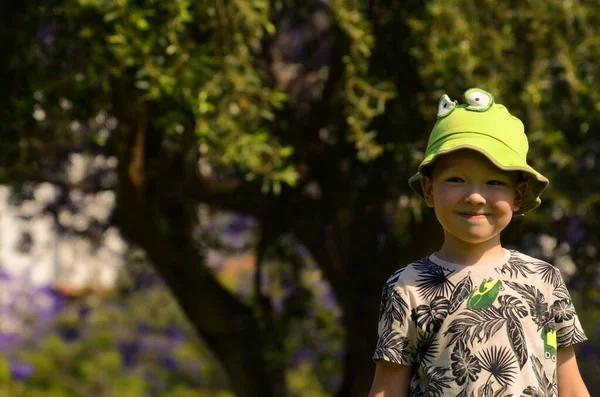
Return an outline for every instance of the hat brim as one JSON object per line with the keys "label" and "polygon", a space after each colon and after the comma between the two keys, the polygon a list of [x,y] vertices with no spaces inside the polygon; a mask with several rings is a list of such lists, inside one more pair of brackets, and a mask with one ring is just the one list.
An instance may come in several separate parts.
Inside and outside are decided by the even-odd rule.
{"label": "hat brim", "polygon": [[526,179],[528,184],[523,202],[519,210],[514,212],[514,215],[522,215],[539,206],[541,202],[540,195],[549,183],[548,179],[528,165],[517,153],[500,141],[490,136],[480,133],[462,132],[453,134],[445,139],[429,148],[428,153],[420,165],[416,174],[409,179],[409,184],[414,191],[424,198],[421,183],[423,169],[431,165],[439,156],[460,150],[467,149],[479,152],[497,167],[505,171],[521,171]]}

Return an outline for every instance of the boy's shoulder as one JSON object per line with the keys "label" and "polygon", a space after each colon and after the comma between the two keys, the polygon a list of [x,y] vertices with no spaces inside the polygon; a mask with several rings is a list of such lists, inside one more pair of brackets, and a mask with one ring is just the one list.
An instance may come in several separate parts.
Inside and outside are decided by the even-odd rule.
{"label": "boy's shoulder", "polygon": [[[509,260],[500,266],[488,268],[490,273],[506,275],[517,278],[526,277],[536,274],[541,275],[543,279],[553,279],[562,272],[556,266],[538,258],[523,253],[511,248]],[[412,262],[401,268],[393,272],[386,282],[386,287],[392,287],[414,279],[424,273],[438,273],[448,275],[454,271],[439,264],[430,259],[431,255],[429,255]]]}
{"label": "boy's shoulder", "polygon": [[434,267],[438,267],[440,266],[430,260],[430,256],[429,255],[417,260],[412,262],[400,268],[393,272],[391,276],[387,279],[386,284],[387,287],[391,287],[397,285],[399,282],[402,283],[402,281],[415,276]]}
{"label": "boy's shoulder", "polygon": [[510,252],[511,254],[509,259],[504,265],[499,268],[499,271],[502,272],[503,268],[509,267],[507,268],[522,267],[527,268],[535,272],[551,272],[551,271],[560,273],[560,271],[557,267],[552,264],[540,259],[523,253],[517,250],[511,249]]}
{"label": "boy's shoulder", "polygon": [[511,250],[511,256],[508,262],[496,269],[498,273],[518,283],[527,284],[543,289],[549,289],[553,290],[557,288],[562,289],[566,289],[562,273],[560,269],[554,265],[538,258],[525,254],[515,250]]}
{"label": "boy's shoulder", "polygon": [[535,264],[542,264],[552,266],[551,264],[538,258],[528,255],[519,251],[515,249],[511,249],[509,250],[511,254],[509,261],[522,261],[526,263]]}

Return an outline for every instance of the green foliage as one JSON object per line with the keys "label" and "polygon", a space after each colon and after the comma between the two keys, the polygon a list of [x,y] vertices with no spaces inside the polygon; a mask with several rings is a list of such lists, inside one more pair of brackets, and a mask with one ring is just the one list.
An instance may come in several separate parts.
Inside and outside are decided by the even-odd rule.
{"label": "green foliage", "polygon": [[264,181],[266,190],[279,191],[282,184],[294,185],[298,176],[289,161],[293,148],[280,142],[267,128],[275,117],[274,112],[282,107],[286,99],[285,93],[266,84],[264,73],[258,66],[256,56],[262,52],[261,45],[266,36],[275,34],[275,28],[269,19],[269,3],[264,0],[218,2],[164,1],[151,1],[140,7],[133,2],[116,0],[108,1],[79,0],[70,2],[63,8],[67,18],[78,25],[79,34],[90,53],[82,79],[90,82],[97,76],[106,90],[111,90],[111,79],[126,79],[132,74],[134,85],[140,92],[139,100],[160,103],[174,103],[174,107],[164,110],[155,122],[167,131],[177,134],[189,129],[195,133],[199,150],[213,162],[238,169],[249,179],[259,178]]}
{"label": "green foliage", "polygon": [[[12,358],[33,366],[33,375],[22,381],[11,380],[11,363],[0,354],[0,395],[17,395],[21,393],[33,396],[73,397],[103,395],[128,396],[235,397],[229,390],[227,377],[204,343],[199,340],[174,299],[138,250],[131,250],[129,257],[131,261],[130,266],[121,272],[117,289],[108,295],[83,297],[68,304],[45,333],[43,338],[21,347]],[[289,330],[285,345],[286,380],[292,397],[330,396],[339,377],[343,335],[339,322],[341,314],[319,270],[310,262],[301,274],[300,287],[310,292],[311,297],[295,310],[277,311],[278,324],[288,321]],[[271,299],[284,300],[286,306],[299,304],[294,296],[286,296],[285,280],[291,276],[271,261],[268,265],[270,282],[265,287]],[[248,288],[252,281],[245,267],[236,271],[234,264],[229,270],[222,268],[220,279],[237,294],[246,294],[243,299],[250,301]],[[308,352],[294,360],[288,359],[300,350]],[[139,288],[140,280],[144,280],[149,285]],[[173,363],[165,366],[165,358]]]}
{"label": "green foliage", "polygon": [[574,303],[576,305],[579,318],[589,340],[575,347],[577,353],[579,366],[582,376],[586,383],[588,390],[593,391],[600,389],[600,355],[597,353],[600,352],[600,329],[598,325],[600,322],[600,311],[596,305],[592,304],[588,301],[585,293],[581,294],[576,291],[572,291]]}
{"label": "green foliage", "polygon": [[[275,224],[281,233],[313,223],[317,226],[305,234],[328,237],[325,258],[319,265],[343,291],[349,284],[364,289],[365,300],[380,291],[375,282],[405,254],[395,243],[420,253],[428,242],[416,233],[426,216],[422,202],[409,193],[405,181],[423,151],[441,93],[456,97],[474,85],[487,90],[524,121],[531,143],[530,162],[553,181],[540,208],[515,225],[519,232],[506,236],[512,244],[535,249],[538,234],[548,232],[564,242],[578,266],[583,302],[597,302],[597,231],[600,226],[598,163],[600,141],[593,132],[600,128],[600,74],[600,12],[595,2],[527,1],[500,7],[493,1],[364,2],[359,0],[318,2],[247,0],[218,1],[152,0],[141,3],[128,0],[64,0],[30,10],[9,11],[21,22],[18,29],[2,26],[16,38],[4,41],[18,48],[4,75],[11,87],[1,108],[6,133],[1,134],[2,163],[0,178],[39,176],[66,151],[97,150],[111,157],[129,143],[116,133],[106,141],[98,136],[104,122],[97,122],[97,115],[126,114],[117,123],[137,122],[148,126],[146,172],[149,201],[168,201],[157,187],[171,183],[165,159],[183,157],[194,170],[198,159],[219,168],[214,180],[227,179],[245,187],[264,186],[242,198],[258,208],[273,210],[261,222]],[[102,391],[109,395],[144,394],[150,386],[136,371],[128,372],[117,347],[119,334],[131,343],[131,323],[146,318],[161,327],[185,323],[163,290],[112,298],[95,303],[99,310],[82,324],[75,310],[62,316],[59,326],[81,329],[83,339],[68,343],[56,336],[47,338],[36,351],[23,351],[21,359],[36,366],[35,376],[28,382],[8,382],[8,367],[0,361],[0,381],[7,394],[81,395]],[[269,299],[286,301],[276,319],[287,357],[304,345],[318,351],[316,364],[307,359],[289,367],[287,377],[292,396],[328,394],[342,372],[343,361],[329,352],[341,350],[344,332],[337,312],[317,305],[319,294],[289,295],[279,282],[291,265],[276,252],[274,279],[267,292]],[[151,375],[168,383],[168,395],[228,395],[223,372],[199,341],[174,348],[177,363],[199,356],[211,363],[201,374],[218,384],[203,384],[204,392],[189,385],[190,373],[165,374],[154,355],[142,358]],[[315,104],[298,93],[310,90],[306,71],[316,63],[329,73],[327,96]],[[284,187],[316,183],[320,190],[307,199],[304,191],[295,190],[289,206],[273,202],[268,192],[279,193]],[[301,71],[289,85],[279,85],[272,65],[276,59]],[[322,35],[315,34],[310,14],[317,8],[325,11],[331,22]],[[575,215],[585,220],[583,237],[576,239],[566,228]],[[311,55],[295,58],[277,46],[279,38],[284,43],[301,42],[299,53]],[[311,53],[320,41],[332,40],[336,57]],[[313,122],[313,106],[335,111]],[[363,220],[378,222],[384,211],[392,225],[372,227]],[[365,264],[355,256],[359,255],[371,265],[368,277],[357,276]],[[161,222],[176,230],[180,225],[164,214]],[[377,241],[361,253],[362,243],[377,234]],[[597,306],[583,307],[586,318],[594,318]],[[251,307],[256,299],[250,292],[240,299]],[[222,281],[233,291],[241,286],[237,280]],[[295,131],[295,124],[310,125],[314,129]],[[294,24],[303,24],[304,35],[294,32]],[[321,137],[321,129],[329,130],[334,140]],[[308,277],[322,276],[314,269],[308,269]],[[114,307],[122,299],[127,309]],[[301,333],[312,329],[310,338]]]}
{"label": "green foliage", "polygon": [[3,383],[8,382],[11,376],[10,370],[10,366],[9,362],[2,357],[0,355],[0,383]]}
{"label": "green foliage", "polygon": [[434,102],[444,91],[457,98],[468,87],[479,86],[495,94],[497,102],[502,103],[525,122],[531,145],[530,161],[561,189],[550,189],[545,196],[558,201],[569,211],[585,213],[593,196],[580,194],[589,190],[589,181],[584,178],[574,178],[578,173],[576,162],[589,148],[589,144],[594,142],[589,133],[600,121],[597,110],[600,105],[600,93],[594,88],[600,80],[597,68],[592,67],[600,57],[599,32],[600,13],[593,2],[566,3],[561,1],[544,1],[524,2],[509,8],[502,8],[489,1],[479,2],[463,1],[450,5],[442,1],[427,2],[424,14],[409,20],[412,31],[411,53],[416,61],[420,76],[427,85],[427,91],[421,102],[423,113],[434,115]]}
{"label": "green foliage", "polygon": [[[309,255],[299,256],[303,266],[294,273],[292,264],[281,262],[296,254],[297,244],[291,239],[283,237],[280,245],[286,252],[283,258],[271,251],[267,254],[263,269],[263,281],[261,289],[265,297],[271,301],[275,328],[270,331],[274,335],[285,335],[283,343],[283,351],[276,352],[269,358],[286,368],[286,382],[292,397],[327,396],[332,395],[339,383],[342,369],[343,343],[345,335],[341,322],[341,310],[325,278]],[[235,258],[227,265],[215,272],[220,282],[233,293],[249,305],[255,306],[256,298],[255,290],[252,288],[255,275],[251,256],[246,255]]]}
{"label": "green foliage", "polygon": [[324,391],[322,385],[317,381],[313,366],[307,362],[301,362],[294,371],[289,372],[286,379],[289,386],[290,396],[295,397],[305,397],[309,396],[320,397],[328,397],[332,395]]}
{"label": "green foliage", "polygon": [[349,53],[343,59],[345,70],[345,81],[343,93],[346,104],[345,110],[346,120],[349,129],[348,140],[354,143],[357,150],[357,157],[362,161],[366,162],[374,159],[381,155],[384,149],[380,143],[376,141],[377,133],[370,128],[373,119],[384,112],[386,101],[394,97],[394,88],[391,82],[370,82],[369,71],[371,51],[375,43],[375,38],[372,33],[369,22],[361,11],[361,2],[351,2],[335,0],[331,2],[331,10],[341,30],[346,36],[349,42]]}
{"label": "green foliage", "polygon": [[[98,394],[132,396],[159,395],[202,396],[214,392],[227,396],[226,385],[222,371],[195,335],[165,287],[153,287],[125,296],[114,294],[104,297],[92,297],[71,303],[59,317],[44,339],[33,345],[22,347],[17,353],[18,361],[33,365],[34,374],[25,381],[10,381],[10,364],[0,357],[0,384],[11,396],[21,390],[28,395],[37,395],[43,392],[50,396],[90,396]],[[181,329],[182,334],[172,341],[164,334],[173,329]],[[157,390],[152,379],[163,385]],[[164,364],[168,359],[174,364]],[[82,310],[88,313],[82,316]]]}

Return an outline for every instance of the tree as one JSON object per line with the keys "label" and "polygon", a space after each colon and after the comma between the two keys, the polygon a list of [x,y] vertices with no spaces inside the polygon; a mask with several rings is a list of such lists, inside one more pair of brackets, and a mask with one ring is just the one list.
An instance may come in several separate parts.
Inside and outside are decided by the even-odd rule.
{"label": "tree", "polygon": [[[432,124],[436,98],[445,91],[455,98],[472,85],[490,90],[526,123],[536,155],[531,161],[564,189],[551,190],[543,207],[525,221],[516,223],[513,230],[539,232],[554,226],[556,235],[572,216],[597,213],[595,169],[586,159],[595,158],[598,144],[590,134],[597,123],[596,71],[598,14],[592,3],[535,2],[499,9],[488,3],[461,2],[452,6],[441,2],[277,1],[146,1],[55,0],[28,8],[23,4],[6,12],[10,22],[3,28],[9,53],[15,53],[4,74],[8,89],[3,108],[3,175],[10,181],[53,179],[66,151],[103,152],[118,159],[117,185],[96,180],[75,187],[81,189],[115,189],[118,202],[113,219],[127,238],[144,249],[196,329],[224,365],[238,396],[282,396],[286,394],[281,363],[267,358],[280,351],[284,334],[276,331],[273,312],[261,286],[261,264],[267,252],[277,247],[283,234],[290,233],[309,249],[331,284],[342,310],[347,339],[344,377],[339,396],[365,395],[372,377],[370,358],[374,346],[379,296],[384,280],[396,268],[438,247],[440,229],[404,183],[414,170]],[[254,305],[247,305],[223,288],[203,265],[204,253],[192,234],[198,222],[198,202],[255,216],[261,223]],[[592,235],[575,243],[582,263],[593,263],[596,257],[584,249],[595,241]],[[91,123],[100,110],[116,118],[113,129]],[[589,276],[595,269],[588,265],[580,271]],[[559,210],[567,215],[544,220]],[[73,128],[73,120],[89,128]],[[67,190],[74,187],[55,179]],[[63,98],[74,105],[65,109]],[[508,242],[522,243],[509,235]]]}

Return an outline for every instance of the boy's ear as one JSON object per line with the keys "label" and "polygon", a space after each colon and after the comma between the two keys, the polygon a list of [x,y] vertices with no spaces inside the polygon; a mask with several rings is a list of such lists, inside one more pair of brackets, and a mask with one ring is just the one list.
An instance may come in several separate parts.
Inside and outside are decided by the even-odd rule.
{"label": "boy's ear", "polygon": [[430,207],[434,207],[434,199],[432,191],[433,186],[432,181],[429,177],[423,176],[421,179],[421,185],[424,197],[426,204]]}
{"label": "boy's ear", "polygon": [[528,183],[526,180],[522,180],[517,183],[517,185],[515,188],[515,196],[513,208],[513,211],[518,211],[521,207],[523,203],[526,191],[527,191]]}

